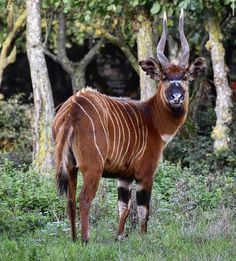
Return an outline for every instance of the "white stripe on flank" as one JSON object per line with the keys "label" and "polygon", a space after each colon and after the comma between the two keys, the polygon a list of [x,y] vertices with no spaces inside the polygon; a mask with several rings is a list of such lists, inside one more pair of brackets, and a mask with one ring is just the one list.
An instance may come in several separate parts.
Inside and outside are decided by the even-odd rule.
{"label": "white stripe on flank", "polygon": [[[130,145],[131,136],[130,131],[129,125],[128,125],[127,121],[124,116],[122,112],[122,114],[123,118],[126,126],[127,127],[128,135],[128,142],[126,144],[126,149],[124,153],[123,152],[123,157],[121,159],[121,163],[119,164],[122,164],[127,153]],[[123,103],[120,103],[120,104],[123,108],[128,116],[129,116],[127,111]]]}
{"label": "white stripe on flank", "polygon": [[147,143],[148,134],[148,130],[146,124],[145,125],[145,136],[143,149],[141,154],[138,158],[137,160],[141,159],[145,151]]}
{"label": "white stripe on flank", "polygon": [[113,115],[116,120],[117,126],[118,126],[117,120],[116,117],[115,117],[110,105],[109,101],[104,99],[109,109],[108,112],[109,112],[108,115],[112,123],[114,132],[113,141],[114,139],[112,151],[110,158],[112,163],[113,154],[114,154],[116,150],[115,150],[118,146],[116,144],[116,127],[111,114],[111,111]]}
{"label": "white stripe on flank", "polygon": [[108,137],[107,132],[104,125],[103,120],[101,117],[101,116],[94,104],[86,97],[83,95],[79,96],[87,100],[93,107],[98,115],[103,129],[106,137],[107,149],[106,157],[107,157],[108,151],[108,144],[109,146],[108,141]]}
{"label": "white stripe on flank", "polygon": [[[130,156],[128,162],[130,162],[130,161],[133,156],[134,155],[137,144],[138,138],[137,132],[134,124],[133,119],[129,114],[127,111],[127,113],[131,123],[134,130],[134,140],[135,138],[133,149],[131,153],[130,152]],[[130,105],[131,104],[127,103],[125,104],[130,107],[130,108],[133,112],[136,118],[137,124],[138,127],[138,122],[136,114],[134,110]]]}
{"label": "white stripe on flank", "polygon": [[[134,124],[132,120],[132,122],[133,128],[134,126],[135,134],[135,139],[136,137],[135,144],[133,149],[133,153],[131,153],[130,161],[132,159],[133,161],[134,157],[134,154],[135,156],[137,152],[138,152],[140,144],[141,139],[140,134],[139,123],[137,115],[134,109],[130,104],[126,102],[125,104],[128,105],[133,112],[137,123],[138,134],[136,131],[135,125]],[[131,116],[130,119],[132,119]],[[138,144],[137,142],[138,140]]]}
{"label": "white stripe on flank", "polygon": [[58,111],[58,113],[56,115],[55,120],[54,118],[55,123],[55,127],[57,130],[57,126],[59,119],[61,119],[66,113],[70,104],[71,98],[69,98],[62,106],[66,104],[67,102],[68,104],[61,110],[63,111]]}
{"label": "white stripe on flank", "polygon": [[141,146],[137,154],[136,153],[136,158],[137,160],[141,159],[146,148],[147,138],[147,128],[146,123],[145,125],[140,111],[137,105],[135,104],[134,104],[138,110],[139,115],[141,120],[140,119],[140,123],[142,127],[142,138],[141,140],[141,136],[140,134]]}
{"label": "white stripe on flank", "polygon": [[120,159],[122,155],[125,144],[125,133],[123,123],[121,117],[122,115],[123,120],[125,120],[122,112],[119,107],[119,106],[115,101],[114,104],[117,109],[118,108],[119,113],[118,111],[118,113],[120,124],[122,131],[122,137],[121,135],[122,144],[121,148],[119,152],[120,152],[117,160],[116,163],[117,166],[120,166],[121,162],[121,159]]}
{"label": "white stripe on flank", "polygon": [[[117,141],[118,141],[116,148],[114,145],[113,148],[113,152],[116,152],[114,159],[113,160],[111,155],[111,159],[112,163],[110,167],[111,169],[111,170],[115,168],[117,164],[117,157],[119,156],[120,144],[121,137],[120,122],[120,118],[118,121],[118,115],[113,104],[113,101],[110,99],[108,100],[110,105],[112,105],[113,109],[110,109],[110,113],[111,111],[115,119],[117,124],[118,133],[118,137]],[[113,153],[112,154],[113,156]]]}
{"label": "white stripe on flank", "polygon": [[97,144],[96,139],[95,127],[93,122],[90,116],[89,115],[84,109],[75,99],[75,97],[73,97],[72,101],[84,112],[90,121],[93,129],[93,135],[94,133],[93,137],[95,146],[101,158],[102,163],[104,166],[104,160],[100,150]]}
{"label": "white stripe on flank", "polygon": [[[109,134],[108,127],[108,106],[106,101],[103,96],[104,95],[97,95],[100,93],[96,92],[88,92],[87,94],[91,97],[96,100],[96,101],[99,105],[103,112],[104,122],[104,126],[105,126],[107,131],[108,141],[109,146],[110,146]],[[109,152],[109,147],[108,149]]]}

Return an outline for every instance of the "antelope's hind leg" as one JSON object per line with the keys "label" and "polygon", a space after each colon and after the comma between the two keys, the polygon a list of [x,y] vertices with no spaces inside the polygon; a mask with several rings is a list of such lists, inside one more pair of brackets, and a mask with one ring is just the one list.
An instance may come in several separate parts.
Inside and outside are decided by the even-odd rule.
{"label": "antelope's hind leg", "polygon": [[67,206],[68,212],[71,228],[71,236],[73,241],[76,241],[77,237],[76,228],[76,196],[77,178],[77,168],[72,168],[72,169],[68,171],[68,182],[67,201]]}
{"label": "antelope's hind leg", "polygon": [[119,218],[119,223],[117,232],[116,236],[116,240],[120,241],[121,240],[123,239],[124,235],[124,230],[126,221],[128,216],[129,216],[131,203],[131,192],[132,182],[131,180],[123,179],[118,179],[117,184],[118,182],[118,198]]}
{"label": "antelope's hind leg", "polygon": [[94,198],[96,194],[96,193],[102,173],[102,170],[85,170],[87,171],[82,171],[83,177],[83,186],[79,196],[80,208],[81,229],[82,231],[82,241],[87,243],[89,239],[89,211],[91,204],[91,203]]}

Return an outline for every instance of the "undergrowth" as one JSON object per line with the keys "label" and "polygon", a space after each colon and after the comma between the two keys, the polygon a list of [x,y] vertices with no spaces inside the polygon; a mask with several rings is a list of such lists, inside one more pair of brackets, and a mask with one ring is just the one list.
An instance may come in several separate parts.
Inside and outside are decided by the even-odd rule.
{"label": "undergrowth", "polygon": [[[153,189],[149,227],[149,233],[145,236],[140,234],[138,229],[132,229],[129,221],[125,230],[130,235],[121,242],[115,242],[114,237],[116,231],[118,219],[116,181],[108,179],[102,180],[90,212],[91,230],[91,238],[89,244],[85,247],[79,240],[75,245],[70,238],[70,230],[65,209],[66,201],[57,195],[53,177],[40,177],[34,171],[23,166],[16,169],[10,161],[5,161],[0,167],[1,176],[0,191],[0,260],[145,260],[234,260],[236,252],[236,216],[235,205],[228,204],[227,197],[235,197],[235,177],[229,182],[218,176],[210,186],[204,176],[193,174],[190,169],[164,161],[157,172]],[[79,178],[78,191],[81,187],[81,178]],[[228,187],[234,187],[234,192],[230,191]],[[79,221],[78,219],[78,234],[80,237]]]}

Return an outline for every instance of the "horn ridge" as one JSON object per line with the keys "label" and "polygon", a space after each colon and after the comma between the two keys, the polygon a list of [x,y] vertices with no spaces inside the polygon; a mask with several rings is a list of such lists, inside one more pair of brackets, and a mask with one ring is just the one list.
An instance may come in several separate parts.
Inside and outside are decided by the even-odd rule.
{"label": "horn ridge", "polygon": [[166,41],[167,39],[168,30],[167,25],[167,19],[166,12],[164,12],[163,17],[163,28],[161,37],[157,46],[157,56],[158,60],[164,69],[168,67],[170,63],[168,59],[165,55],[164,53]]}
{"label": "horn ridge", "polygon": [[188,64],[189,56],[190,52],[189,45],[184,33],[184,12],[182,7],[179,19],[179,30],[181,46],[183,53],[179,61],[179,66],[185,68]]}

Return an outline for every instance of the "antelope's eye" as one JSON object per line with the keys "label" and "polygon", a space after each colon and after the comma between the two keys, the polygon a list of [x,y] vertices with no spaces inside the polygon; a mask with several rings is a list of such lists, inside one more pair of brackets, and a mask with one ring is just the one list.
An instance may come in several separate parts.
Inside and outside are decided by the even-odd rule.
{"label": "antelope's eye", "polygon": [[185,76],[181,79],[184,81],[187,81],[187,76]]}

